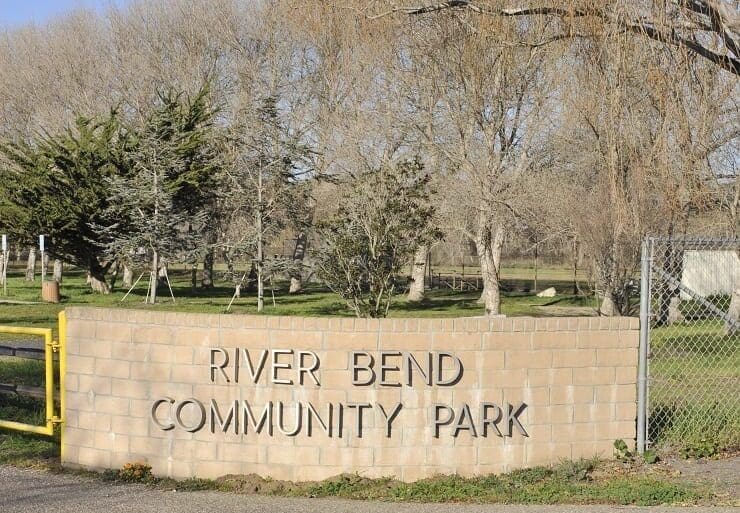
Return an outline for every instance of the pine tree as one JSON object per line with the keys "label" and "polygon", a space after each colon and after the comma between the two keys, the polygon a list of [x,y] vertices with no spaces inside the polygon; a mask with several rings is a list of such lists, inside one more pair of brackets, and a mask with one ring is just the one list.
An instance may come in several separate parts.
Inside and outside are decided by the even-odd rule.
{"label": "pine tree", "polygon": [[[222,243],[228,249],[227,253],[234,258],[243,255],[251,255],[257,287],[257,310],[262,311],[264,307],[264,278],[277,270],[291,272],[292,262],[269,259],[264,252],[265,245],[284,228],[287,219],[297,216],[294,211],[307,203],[307,189],[300,177],[306,168],[308,150],[288,128],[281,117],[277,97],[267,96],[255,102],[256,108],[244,113],[241,121],[233,131],[232,146],[235,150],[233,169],[229,172],[230,182],[229,193],[225,199],[232,221]],[[237,294],[241,283],[237,285]]]}
{"label": "pine tree", "polygon": [[11,238],[23,244],[34,244],[38,234],[47,234],[51,240],[48,250],[52,256],[87,270],[93,290],[97,292],[108,293],[110,289],[106,281],[106,274],[113,261],[105,250],[118,230],[125,229],[125,223],[117,223],[116,230],[100,231],[95,226],[112,224],[109,215],[110,200],[108,181],[128,173],[126,155],[131,141],[121,129],[118,113],[114,110],[104,119],[77,118],[74,126],[58,134],[40,133],[33,142],[21,140],[0,142],[0,153],[6,165],[0,165],[0,216],[8,228]]}
{"label": "pine tree", "polygon": [[[201,247],[202,233],[197,229],[206,226],[207,208],[216,195],[215,184],[218,179],[219,165],[217,154],[218,139],[213,121],[216,111],[210,108],[208,102],[209,89],[206,84],[194,98],[188,100],[182,93],[171,90],[160,93],[158,104],[149,115],[141,128],[131,128],[133,148],[129,155],[130,174],[110,178],[111,200],[107,215],[119,221],[100,229],[113,234],[107,250],[111,254],[122,256],[131,261],[148,264],[150,273],[149,303],[156,303],[160,272],[166,276],[167,261],[194,261]],[[118,227],[119,222],[128,227],[125,231]]]}

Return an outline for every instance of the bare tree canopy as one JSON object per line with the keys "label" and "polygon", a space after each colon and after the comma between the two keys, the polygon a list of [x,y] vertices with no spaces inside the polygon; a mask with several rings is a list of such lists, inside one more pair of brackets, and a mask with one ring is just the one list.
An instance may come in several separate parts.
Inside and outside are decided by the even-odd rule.
{"label": "bare tree canopy", "polygon": [[574,0],[556,5],[552,2],[522,2],[513,6],[503,6],[499,0],[449,0],[435,3],[381,6],[381,2],[372,2],[366,12],[372,19],[396,13],[418,15],[445,11],[466,10],[482,15],[504,17],[548,17],[553,19],[552,31],[542,34],[538,40],[518,43],[541,45],[568,38],[592,37],[605,30],[614,29],[634,33],[665,44],[685,49],[736,75],[740,75],[740,15],[737,0],[667,0],[663,2],[650,2],[615,0],[606,2],[601,5],[597,2]]}

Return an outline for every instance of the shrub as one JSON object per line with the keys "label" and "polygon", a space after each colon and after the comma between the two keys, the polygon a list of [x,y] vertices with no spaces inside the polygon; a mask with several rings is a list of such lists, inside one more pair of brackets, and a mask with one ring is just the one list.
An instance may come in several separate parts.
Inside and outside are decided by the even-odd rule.
{"label": "shrub", "polygon": [[118,473],[118,477],[121,481],[128,482],[150,482],[153,478],[151,470],[153,470],[151,466],[145,463],[134,462],[134,463],[126,463]]}

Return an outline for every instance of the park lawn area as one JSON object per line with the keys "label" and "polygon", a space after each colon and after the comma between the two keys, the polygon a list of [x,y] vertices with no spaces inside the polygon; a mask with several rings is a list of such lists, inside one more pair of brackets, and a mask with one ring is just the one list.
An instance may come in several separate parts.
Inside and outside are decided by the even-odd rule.
{"label": "park lawn area", "polygon": [[[126,291],[117,286],[110,295],[94,294],[86,284],[84,272],[66,270],[61,287],[62,303],[49,304],[40,302],[40,280],[26,282],[19,270],[9,275],[8,296],[0,299],[0,325],[39,327],[56,327],[57,314],[67,306],[92,306],[118,308],[140,308],[156,310],[207,313],[225,313],[234,288],[226,282],[217,282],[215,287],[208,289],[190,287],[190,272],[173,270],[170,274],[175,298],[173,302],[166,287],[160,287],[157,305],[147,305],[142,302],[147,291],[144,279],[123,302]],[[351,317],[352,313],[339,296],[316,285],[310,285],[301,294],[289,295],[285,282],[275,282],[273,290],[268,282],[266,286],[264,315],[338,316]],[[475,291],[460,292],[449,289],[430,290],[426,300],[420,303],[408,303],[403,295],[398,295],[389,312],[389,317],[458,317],[483,315],[483,307],[476,302],[480,294]],[[509,316],[541,316],[548,315],[540,307],[556,303],[560,306],[593,306],[593,299],[569,295],[563,295],[556,298],[539,298],[533,294],[512,291],[503,293],[502,304],[503,313]],[[233,303],[232,314],[257,314],[254,294],[245,293]],[[567,281],[561,281],[555,272],[549,279],[543,270],[540,277],[541,288],[554,286],[560,290],[570,290],[571,286]],[[527,280],[517,278],[503,284],[513,290],[522,290]]]}
{"label": "park lawn area", "polygon": [[[11,464],[21,466],[40,466],[44,467],[58,465],[60,444],[58,432],[53,438],[0,429],[0,464]],[[10,395],[0,394],[0,419],[42,426],[45,422],[45,410],[43,401],[36,399]],[[0,371],[5,363],[0,359]],[[0,377],[0,382],[4,381]]]}
{"label": "park lawn area", "polygon": [[[8,384],[21,385],[31,387],[43,387],[45,383],[45,362],[41,360],[35,360],[11,357],[0,356],[0,384]],[[55,377],[59,373],[55,367]],[[55,380],[55,384],[58,389],[58,380]],[[54,366],[57,367],[56,361]],[[1,415],[0,419],[4,419]]]}
{"label": "park lawn area", "polygon": [[659,441],[659,447],[664,451],[677,450],[689,456],[709,456],[724,450],[740,449],[740,397],[737,392],[740,381],[740,334],[727,334],[721,319],[684,322],[651,329],[649,372],[651,382],[649,401],[651,421],[650,430],[651,438]]}

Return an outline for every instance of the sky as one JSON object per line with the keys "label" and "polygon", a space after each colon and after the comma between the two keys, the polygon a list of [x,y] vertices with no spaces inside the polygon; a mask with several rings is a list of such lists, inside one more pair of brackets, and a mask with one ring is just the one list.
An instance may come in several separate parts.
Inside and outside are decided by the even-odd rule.
{"label": "sky", "polygon": [[29,23],[44,24],[56,16],[81,7],[93,8],[103,10],[112,3],[120,5],[126,0],[0,0],[0,28],[15,28]]}

